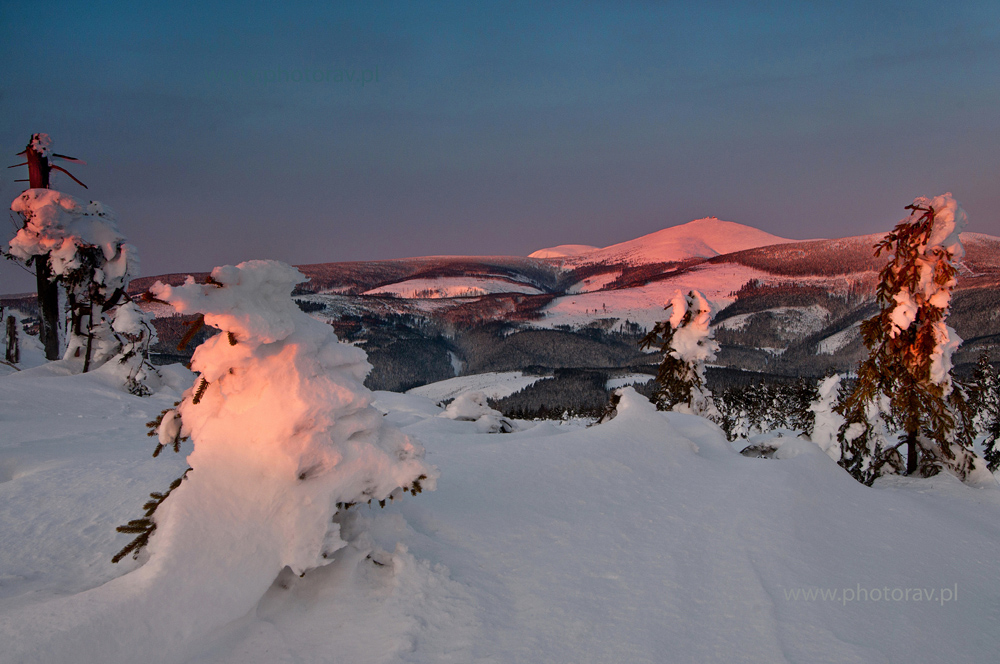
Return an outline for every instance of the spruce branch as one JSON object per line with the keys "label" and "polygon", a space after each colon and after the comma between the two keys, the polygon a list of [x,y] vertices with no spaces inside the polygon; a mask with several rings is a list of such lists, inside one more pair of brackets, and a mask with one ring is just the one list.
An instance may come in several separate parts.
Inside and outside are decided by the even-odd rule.
{"label": "spruce branch", "polygon": [[156,522],[151,518],[157,509],[183,481],[192,469],[188,468],[183,475],[171,482],[167,491],[163,493],[155,492],[149,494],[151,499],[143,505],[144,514],[142,518],[130,520],[127,524],[117,527],[115,531],[126,534],[136,534],[137,536],[118,552],[112,559],[111,563],[118,563],[131,553],[133,559],[137,558],[142,549],[147,545],[150,537],[156,529]]}

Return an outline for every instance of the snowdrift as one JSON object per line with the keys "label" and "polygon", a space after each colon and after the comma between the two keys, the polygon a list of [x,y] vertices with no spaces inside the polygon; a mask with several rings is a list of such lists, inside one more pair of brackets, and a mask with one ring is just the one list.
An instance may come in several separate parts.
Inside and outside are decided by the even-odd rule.
{"label": "snowdrift", "polygon": [[[119,546],[112,529],[130,515],[157,472],[162,480],[179,475],[175,459],[149,459],[141,423],[175,397],[166,393],[147,401],[102,387],[90,376],[59,377],[25,372],[0,379],[0,412],[5,428],[0,463],[11,462],[10,480],[0,483],[0,638],[5,645],[2,661],[115,661],[81,656],[106,640],[130,642],[134,658],[178,662],[657,662],[992,662],[1000,643],[991,609],[1000,597],[1000,581],[994,571],[1000,532],[1000,497],[996,488],[970,488],[945,475],[927,480],[892,479],[868,488],[858,484],[812,443],[789,438],[777,460],[749,459],[735,453],[715,426],[695,416],[659,412],[627,387],[613,421],[587,428],[583,422],[539,423],[506,435],[476,433],[476,424],[439,417],[443,410],[421,396],[375,393],[386,422],[421,440],[441,474],[437,491],[379,509],[364,507],[345,527],[344,537],[369,532],[333,554],[334,562],[300,578],[286,571],[245,613],[199,635],[158,634],[179,613],[207,614],[208,607],[175,604],[154,613],[127,598],[142,591],[131,573],[93,592],[82,592],[121,571],[106,562]],[[220,578],[199,578],[221,596],[236,592]],[[63,404],[54,418],[35,403],[54,399]],[[115,621],[84,620],[98,610],[115,613]],[[130,638],[144,624],[153,641]]]}

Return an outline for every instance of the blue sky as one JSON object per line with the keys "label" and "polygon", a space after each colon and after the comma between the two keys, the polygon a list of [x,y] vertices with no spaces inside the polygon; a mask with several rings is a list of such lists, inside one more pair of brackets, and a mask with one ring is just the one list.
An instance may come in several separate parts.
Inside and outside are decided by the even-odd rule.
{"label": "blue sky", "polygon": [[[963,3],[879,2],[728,3],[724,2],[437,3],[423,2],[221,3],[2,2],[0,11],[0,149],[11,165],[33,131],[50,133],[58,151],[88,160],[70,169],[91,188],[87,192],[58,174],[54,186],[115,208],[124,234],[140,249],[144,274],[197,270],[253,258],[276,258],[297,264],[438,254],[522,254],[560,243],[607,245],[710,214],[791,238],[836,237],[888,230],[915,196],[952,191],[970,214],[970,230],[1000,235],[1000,2]],[[1,291],[29,290],[33,281],[8,263],[0,267]],[[11,201],[22,189],[23,168],[2,172],[0,197]]]}

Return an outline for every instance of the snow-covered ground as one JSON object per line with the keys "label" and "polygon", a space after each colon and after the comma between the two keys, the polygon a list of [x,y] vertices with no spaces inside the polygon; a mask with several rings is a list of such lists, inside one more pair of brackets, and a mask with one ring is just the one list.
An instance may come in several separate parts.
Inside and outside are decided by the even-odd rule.
{"label": "snow-covered ground", "polygon": [[654,380],[654,376],[650,374],[636,373],[632,373],[626,375],[609,379],[605,385],[605,389],[612,390],[627,386],[639,384],[644,384]]}
{"label": "snow-covered ground", "polygon": [[[369,532],[337,552],[333,563],[299,577],[284,571],[251,611],[236,620],[218,621],[211,600],[234,589],[205,585],[205,602],[176,606],[167,595],[148,598],[163,606],[156,623],[141,609],[119,615],[115,623],[93,618],[115,609],[115,586],[87,592],[136,568],[134,561],[112,565],[109,558],[130,539],[113,528],[138,516],[142,502],[182,472],[191,446],[153,458],[144,423],[175,401],[191,375],[173,368],[166,387],[150,398],[131,397],[103,373],[69,376],[41,367],[0,378],[0,662],[124,662],[102,655],[119,647],[129,661],[210,663],[337,662],[995,662],[998,650],[1000,491],[996,486],[969,487],[946,475],[924,480],[883,479],[873,489],[860,485],[811,443],[790,438],[776,459],[750,459],[736,454],[715,426],[694,416],[656,412],[648,402],[627,389],[615,420],[588,428],[577,422],[520,423],[526,429],[514,434],[476,434],[476,423],[442,418],[433,398],[376,392],[383,418],[426,446],[426,460],[441,470],[437,490],[391,503],[384,509],[357,506],[343,533]],[[200,622],[201,636],[151,645],[134,634],[168,632],[180,614]]]}
{"label": "snow-covered ground", "polygon": [[619,278],[623,272],[620,270],[599,274],[593,277],[587,278],[579,282],[572,284],[565,292],[571,295],[602,290]]}
{"label": "snow-covered ground", "polygon": [[684,293],[694,290],[701,291],[718,311],[735,300],[734,290],[751,280],[772,278],[768,273],[734,263],[720,263],[699,265],[674,277],[656,281],[639,287],[609,291],[583,292],[556,298],[542,310],[543,318],[529,323],[534,327],[553,328],[562,324],[580,328],[598,319],[615,318],[641,324],[648,329],[664,317],[664,308],[678,290]]}
{"label": "snow-covered ground", "polygon": [[860,336],[860,322],[849,327],[821,340],[817,346],[817,354],[823,354],[832,355],[855,339]]}
{"label": "snow-covered ground", "polygon": [[483,392],[489,399],[499,399],[516,393],[545,377],[525,375],[519,371],[512,372],[488,372],[466,376],[461,376],[420,386],[409,390],[407,394],[428,398],[436,403],[453,399],[462,394],[473,392]]}
{"label": "snow-covered ground", "polygon": [[715,326],[720,329],[743,330],[755,316],[764,316],[770,314],[780,318],[782,322],[781,331],[790,338],[803,337],[813,332],[820,330],[829,322],[830,312],[817,304],[813,304],[805,307],[777,307],[747,314],[741,314],[724,319]]}

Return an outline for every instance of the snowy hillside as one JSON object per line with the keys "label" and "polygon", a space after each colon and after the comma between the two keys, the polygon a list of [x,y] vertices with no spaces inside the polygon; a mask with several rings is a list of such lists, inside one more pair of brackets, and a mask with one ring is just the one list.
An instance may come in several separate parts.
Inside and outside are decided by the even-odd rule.
{"label": "snowy hillside", "polygon": [[466,376],[461,376],[432,383],[411,389],[406,393],[429,399],[436,403],[453,399],[462,394],[470,392],[481,392],[491,399],[498,399],[508,396],[525,388],[541,380],[541,376],[528,376],[518,372],[490,372]]}
{"label": "snowy hillside", "polygon": [[532,253],[533,258],[550,258],[540,254],[552,252],[554,257],[566,258],[565,264],[576,266],[599,263],[615,264],[620,263],[638,264],[679,262],[694,258],[707,258],[763,246],[793,242],[749,226],[708,217],[671,227],[625,242],[586,252],[563,252],[564,246]]}
{"label": "snowy hillside", "polygon": [[[716,308],[721,343],[720,366],[791,375],[819,375],[828,369],[853,370],[862,348],[856,331],[859,321],[870,315],[876,277],[886,257],[875,258],[872,247],[882,234],[825,240],[789,241],[743,225],[705,218],[601,249],[567,244],[547,250],[559,257],[446,256],[301,266],[310,281],[297,287],[298,302],[314,316],[331,322],[339,335],[363,346],[376,366],[373,387],[403,390],[453,376],[456,365],[464,373],[520,370],[527,366],[623,368],[636,361],[611,348],[615,344],[633,344],[635,336],[661,318],[664,305],[678,289],[703,291]],[[1000,238],[980,233],[963,233],[966,247],[950,323],[966,341],[957,357],[959,364],[971,364],[982,350],[1000,354]],[[489,349],[525,332],[552,331],[552,339],[534,338],[519,345],[517,364],[477,360],[477,356],[495,356]],[[175,350],[185,327],[161,317],[157,323],[163,361],[187,360]],[[582,343],[598,342],[610,350],[601,361],[591,353],[584,358],[555,333],[567,330],[580,334]],[[482,329],[505,329],[499,340],[477,334]],[[0,301],[17,309],[34,306],[26,299]],[[137,292],[147,288],[154,276],[134,281]],[[184,275],[165,275],[165,283],[182,284]],[[170,313],[149,304],[158,317]],[[560,358],[553,351],[565,348]]]}
{"label": "snowy hillside", "polygon": [[[136,568],[135,561],[112,566],[109,559],[129,537],[113,530],[132,516],[146,495],[182,472],[190,446],[153,460],[143,423],[177,399],[186,373],[172,369],[174,386],[144,400],[124,393],[97,374],[64,376],[43,368],[0,377],[0,639],[4,664],[125,661],[248,664],[282,662],[673,662],[989,662],[1000,647],[993,609],[1000,598],[1000,579],[993,569],[1000,538],[1000,492],[995,485],[968,487],[951,478],[885,480],[870,489],[856,482],[811,443],[788,438],[777,460],[751,459],[736,454],[714,426],[696,417],[656,412],[646,400],[627,392],[615,420],[587,429],[580,423],[522,423],[526,430],[512,434],[476,434],[475,423],[443,419],[433,401],[413,395],[376,393],[376,406],[427,449],[427,459],[441,470],[438,490],[376,508],[359,507],[352,528],[370,533],[335,553],[334,563],[298,578],[285,570],[247,614],[233,621],[217,619],[209,599],[230,589],[204,586],[205,602],[152,612],[137,604],[126,615],[116,611],[117,586],[97,587]],[[136,634],[170,634],[181,618],[198,624],[198,632],[178,641],[138,640]],[[148,605],[170,605],[169,595],[147,596]],[[209,563],[226,567],[224,556]]]}
{"label": "snowy hillside", "polygon": [[541,259],[554,258],[562,258],[589,253],[598,250],[598,247],[588,245],[569,244],[538,250],[529,254],[529,258],[537,258]]}

